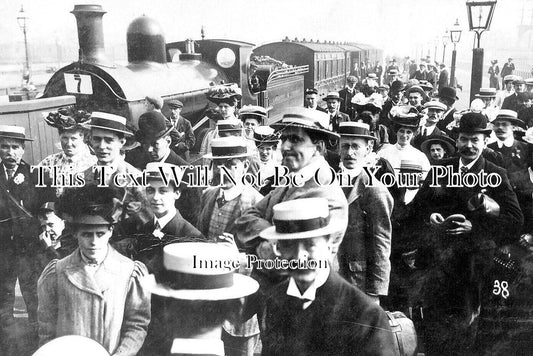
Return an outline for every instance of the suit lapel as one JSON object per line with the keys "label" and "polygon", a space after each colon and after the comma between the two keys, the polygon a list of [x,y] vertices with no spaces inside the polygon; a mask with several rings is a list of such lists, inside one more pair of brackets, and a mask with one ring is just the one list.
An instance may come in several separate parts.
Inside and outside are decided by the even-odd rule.
{"label": "suit lapel", "polygon": [[[72,260],[65,269],[65,273],[68,280],[75,286],[79,289],[98,296],[103,298],[102,290],[97,283],[94,277],[87,273],[84,267],[84,263],[81,257],[81,253],[78,248],[77,252],[71,256]],[[101,265],[100,269],[103,267]]]}

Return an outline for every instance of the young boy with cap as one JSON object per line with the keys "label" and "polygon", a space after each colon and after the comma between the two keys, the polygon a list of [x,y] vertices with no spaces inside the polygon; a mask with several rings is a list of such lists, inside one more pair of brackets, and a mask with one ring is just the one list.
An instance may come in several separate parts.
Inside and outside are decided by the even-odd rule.
{"label": "young boy with cap", "polygon": [[282,259],[288,262],[290,278],[267,291],[263,299],[264,324],[262,330],[262,355],[394,355],[394,341],[385,312],[362,292],[339,276],[328,264],[332,246],[331,236],[344,228],[344,224],[330,215],[327,200],[322,198],[305,198],[280,203],[273,207],[275,225],[260,232],[261,237],[277,243],[277,247]]}
{"label": "young boy with cap", "polygon": [[54,259],[47,265],[38,281],[39,308],[38,313],[40,345],[42,345],[57,337],[65,335],[79,335],[89,337],[103,345],[111,355],[136,355],[144,341],[150,318],[150,298],[139,279],[147,274],[145,266],[140,262],[131,260],[121,255],[108,243],[120,212],[119,204],[114,198],[110,188],[100,188],[93,185],[65,191],[57,204],[57,208],[61,215],[68,219],[72,227],[79,246],[72,254],[60,260]]}
{"label": "young boy with cap", "polygon": [[188,162],[190,159],[189,152],[195,144],[196,140],[190,121],[180,115],[180,113],[183,107],[183,103],[176,99],[168,100],[167,104],[170,110],[169,120],[173,129],[171,130],[172,144],[172,150]]}

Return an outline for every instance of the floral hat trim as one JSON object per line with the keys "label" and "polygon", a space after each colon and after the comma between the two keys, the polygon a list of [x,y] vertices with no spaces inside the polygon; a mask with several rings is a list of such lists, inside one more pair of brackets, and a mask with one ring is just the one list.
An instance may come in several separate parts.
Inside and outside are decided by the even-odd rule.
{"label": "floral hat trim", "polygon": [[50,126],[55,128],[67,130],[72,129],[76,127],[81,126],[86,123],[90,120],[90,113],[83,110],[79,110],[74,106],[70,106],[66,107],[60,108],[56,111],[50,112],[45,118],[45,122]]}

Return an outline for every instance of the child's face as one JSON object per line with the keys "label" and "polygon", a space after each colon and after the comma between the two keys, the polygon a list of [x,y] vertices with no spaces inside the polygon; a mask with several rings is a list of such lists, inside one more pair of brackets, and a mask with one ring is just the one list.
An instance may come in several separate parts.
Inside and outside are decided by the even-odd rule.
{"label": "child's face", "polygon": [[146,189],[147,199],[153,212],[156,217],[161,217],[167,214],[170,210],[174,209],[176,199],[179,199],[180,195],[179,191],[176,191],[173,185],[165,186],[162,181],[151,181]]}

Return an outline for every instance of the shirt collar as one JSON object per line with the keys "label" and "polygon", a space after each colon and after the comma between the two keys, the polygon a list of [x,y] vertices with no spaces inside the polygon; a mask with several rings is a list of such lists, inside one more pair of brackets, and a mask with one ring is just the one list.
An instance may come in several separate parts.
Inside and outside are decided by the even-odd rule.
{"label": "shirt collar", "polygon": [[295,174],[300,174],[304,182],[304,183],[313,178],[316,173],[321,167],[325,163],[325,158],[322,156],[317,156],[313,161],[306,166],[302,168],[297,172],[292,173]]}
{"label": "shirt collar", "polygon": [[178,211],[174,208],[173,208],[167,212],[167,214],[159,218],[158,218],[154,216],[154,226],[156,223],[160,223],[159,224],[160,229],[162,229],[173,219],[177,212]]}
{"label": "shirt collar", "polygon": [[240,196],[244,189],[244,185],[240,184],[227,189],[221,189],[220,196],[224,196],[225,201],[230,201]]}
{"label": "shirt collar", "polygon": [[173,354],[188,355],[201,354],[222,356],[225,355],[224,350],[224,345],[222,340],[216,339],[197,339],[175,338],[172,343],[170,353]]}
{"label": "shirt collar", "polygon": [[464,165],[461,158],[459,160],[459,169],[460,171],[462,167],[466,167],[469,171],[472,168],[479,159],[481,156],[481,155],[473,161],[468,164],[469,165]]}
{"label": "shirt collar", "polygon": [[511,136],[502,141],[503,140],[497,139],[496,143],[500,149],[504,146],[508,147],[512,147],[512,146],[514,143],[514,138],[511,134]]}
{"label": "shirt collar", "polygon": [[85,264],[86,265],[93,266],[97,266],[101,265],[107,256],[108,251],[109,253],[109,247],[108,249],[105,256],[100,260],[92,260],[88,258],[82,253],[81,248],[79,252],[81,257],[81,258]]}
{"label": "shirt collar", "polygon": [[305,309],[315,300],[316,294],[317,289],[324,285],[328,279],[330,270],[329,266],[326,266],[326,268],[320,268],[314,281],[302,295],[293,277],[290,277],[286,295],[301,299],[308,301],[304,303],[303,308]]}

